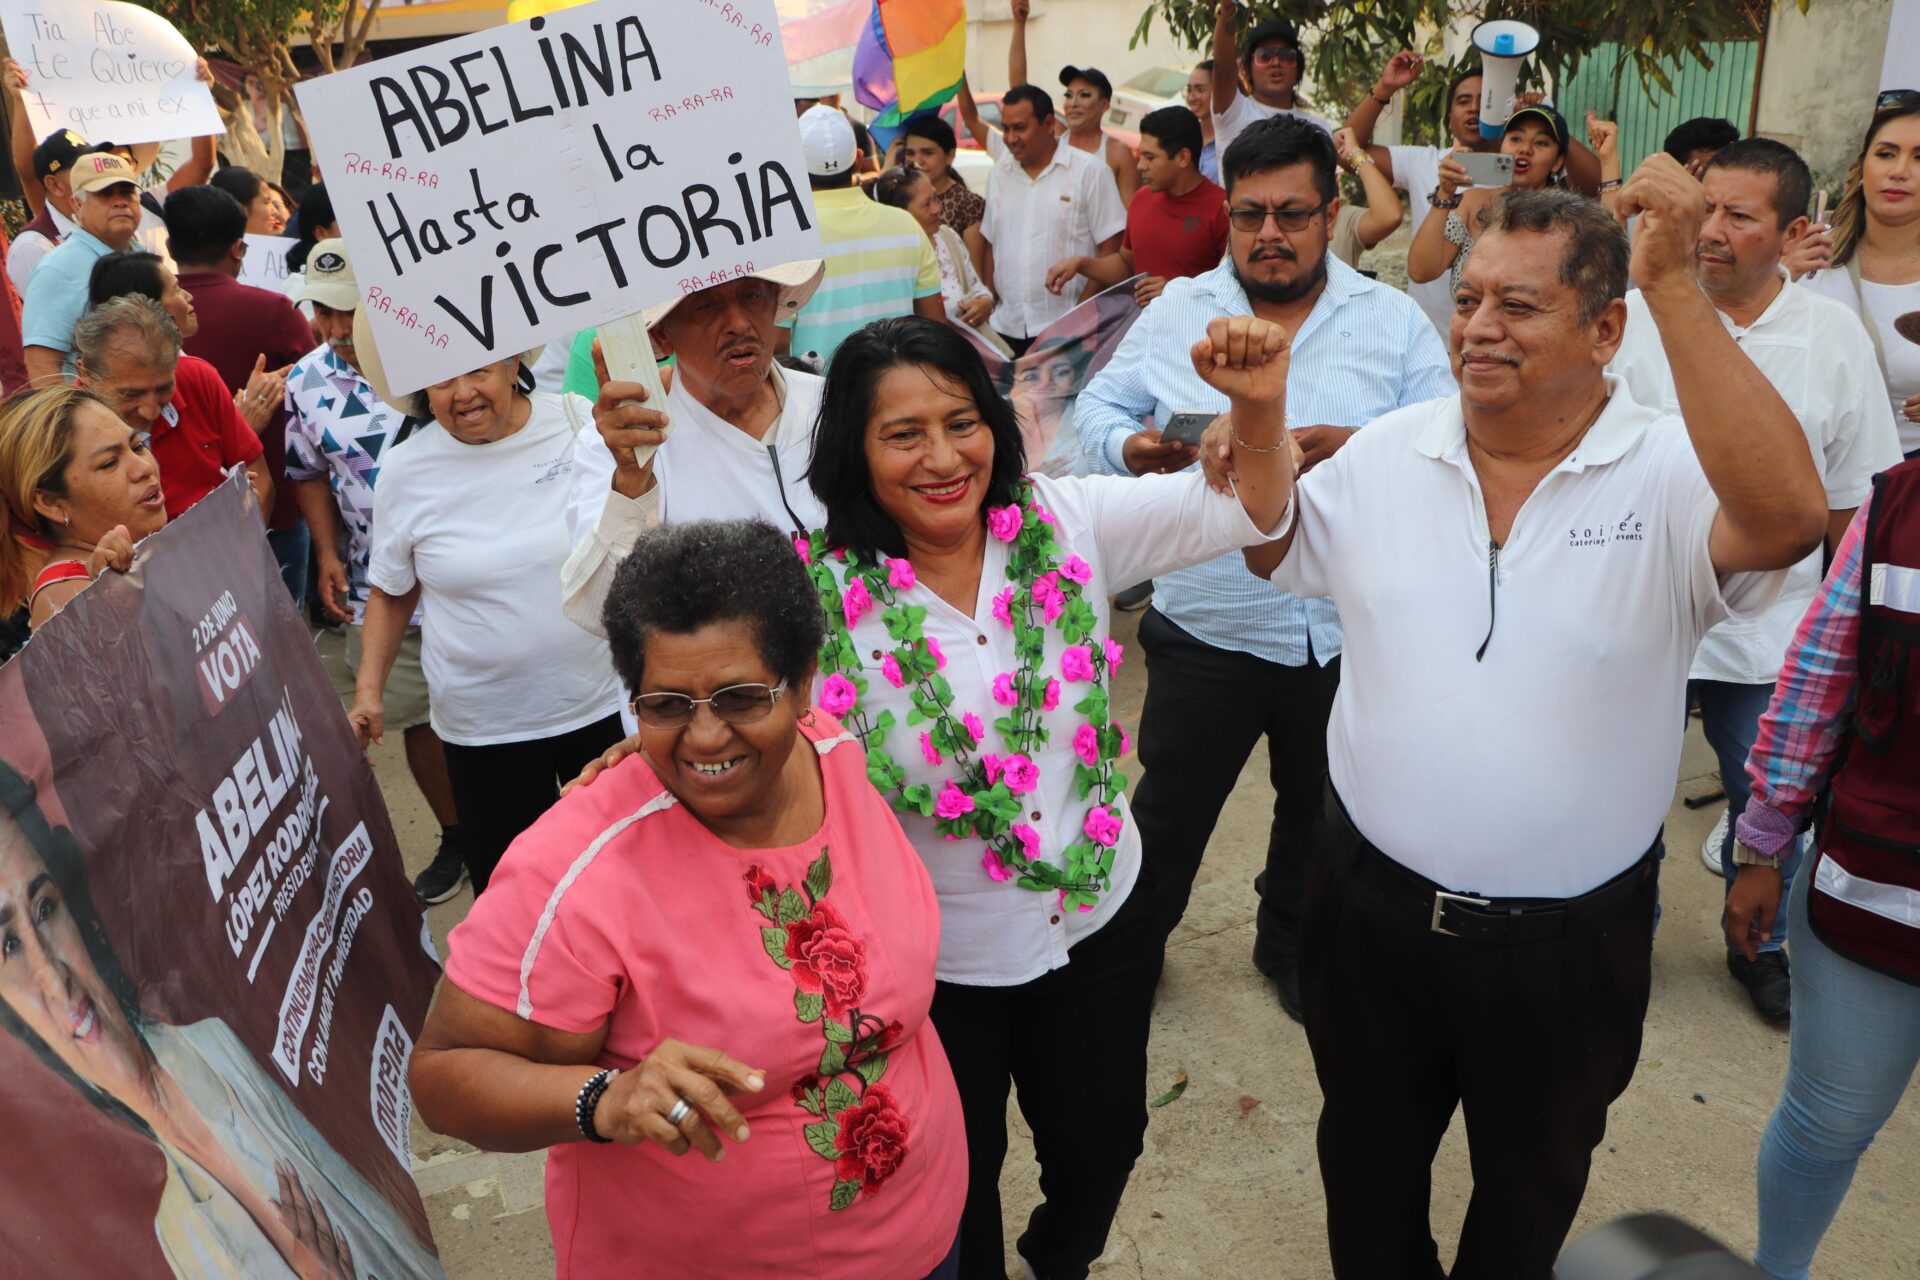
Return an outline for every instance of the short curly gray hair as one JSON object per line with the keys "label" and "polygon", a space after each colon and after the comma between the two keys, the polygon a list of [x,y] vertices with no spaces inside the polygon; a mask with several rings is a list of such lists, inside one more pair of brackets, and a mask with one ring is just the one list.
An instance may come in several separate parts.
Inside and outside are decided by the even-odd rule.
{"label": "short curly gray hair", "polygon": [[811,674],[826,634],[821,601],[790,539],[765,521],[705,520],[660,527],[641,538],[617,570],[604,605],[603,624],[610,643],[614,667],[631,695],[640,694],[649,637],[660,633],[687,634],[717,622],[746,622],[761,658],[778,678],[793,684]]}
{"label": "short curly gray hair", "polygon": [[181,350],[181,336],[171,317],[160,303],[143,295],[128,294],[106,300],[85,313],[76,324],[73,339],[76,355],[95,373],[104,372],[109,349],[116,339],[125,338],[140,343],[162,360],[176,360]]}

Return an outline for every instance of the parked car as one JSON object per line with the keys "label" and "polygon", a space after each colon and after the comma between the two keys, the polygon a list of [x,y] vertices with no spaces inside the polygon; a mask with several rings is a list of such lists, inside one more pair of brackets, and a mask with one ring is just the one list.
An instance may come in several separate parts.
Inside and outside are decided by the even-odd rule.
{"label": "parked car", "polygon": [[1132,131],[1136,139],[1141,119],[1150,112],[1171,105],[1185,105],[1184,90],[1189,77],[1188,70],[1168,67],[1157,67],[1138,73],[1115,90],[1106,124],[1117,130]]}

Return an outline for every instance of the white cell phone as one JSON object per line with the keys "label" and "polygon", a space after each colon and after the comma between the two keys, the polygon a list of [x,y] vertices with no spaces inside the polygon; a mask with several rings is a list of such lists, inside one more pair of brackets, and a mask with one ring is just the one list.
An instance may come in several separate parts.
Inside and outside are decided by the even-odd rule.
{"label": "white cell phone", "polygon": [[1513,180],[1514,156],[1503,152],[1485,153],[1467,152],[1456,157],[1465,169],[1474,185],[1482,187],[1501,187],[1511,185]]}
{"label": "white cell phone", "polygon": [[1173,414],[1161,434],[1162,442],[1171,441],[1198,446],[1204,432],[1217,415],[1205,412],[1182,412]]}
{"label": "white cell phone", "polygon": [[1828,201],[1828,192],[1823,188],[1816,193],[1814,212],[1811,221],[1814,226],[1824,226],[1826,222],[1826,217]]}

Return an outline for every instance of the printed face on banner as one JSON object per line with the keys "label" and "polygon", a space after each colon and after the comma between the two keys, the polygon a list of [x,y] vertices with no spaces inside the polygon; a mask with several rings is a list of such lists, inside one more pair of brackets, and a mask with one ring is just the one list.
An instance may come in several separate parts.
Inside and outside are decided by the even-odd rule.
{"label": "printed face on banner", "polygon": [[310,81],[297,90],[394,394],[403,394],[532,347],[777,263],[820,256],[819,243],[773,0],[599,1]]}
{"label": "printed face on banner", "polygon": [[33,138],[41,139],[61,128],[72,129],[91,142],[142,143],[225,133],[208,86],[196,79],[197,54],[187,40],[165,19],[145,8],[112,0],[0,0],[0,16],[11,56],[27,71],[28,81],[23,97]]}

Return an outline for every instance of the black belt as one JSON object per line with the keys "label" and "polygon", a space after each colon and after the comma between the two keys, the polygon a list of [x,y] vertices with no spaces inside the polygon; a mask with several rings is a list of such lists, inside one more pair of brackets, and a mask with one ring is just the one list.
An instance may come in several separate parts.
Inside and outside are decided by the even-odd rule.
{"label": "black belt", "polygon": [[1635,865],[1587,893],[1568,899],[1490,898],[1452,892],[1399,863],[1372,844],[1354,826],[1337,794],[1328,786],[1324,813],[1336,838],[1328,851],[1356,885],[1366,889],[1381,901],[1425,922],[1432,932],[1488,945],[1515,945],[1558,937],[1585,922],[1606,916],[1639,894],[1656,869],[1661,842],[1658,836]]}

